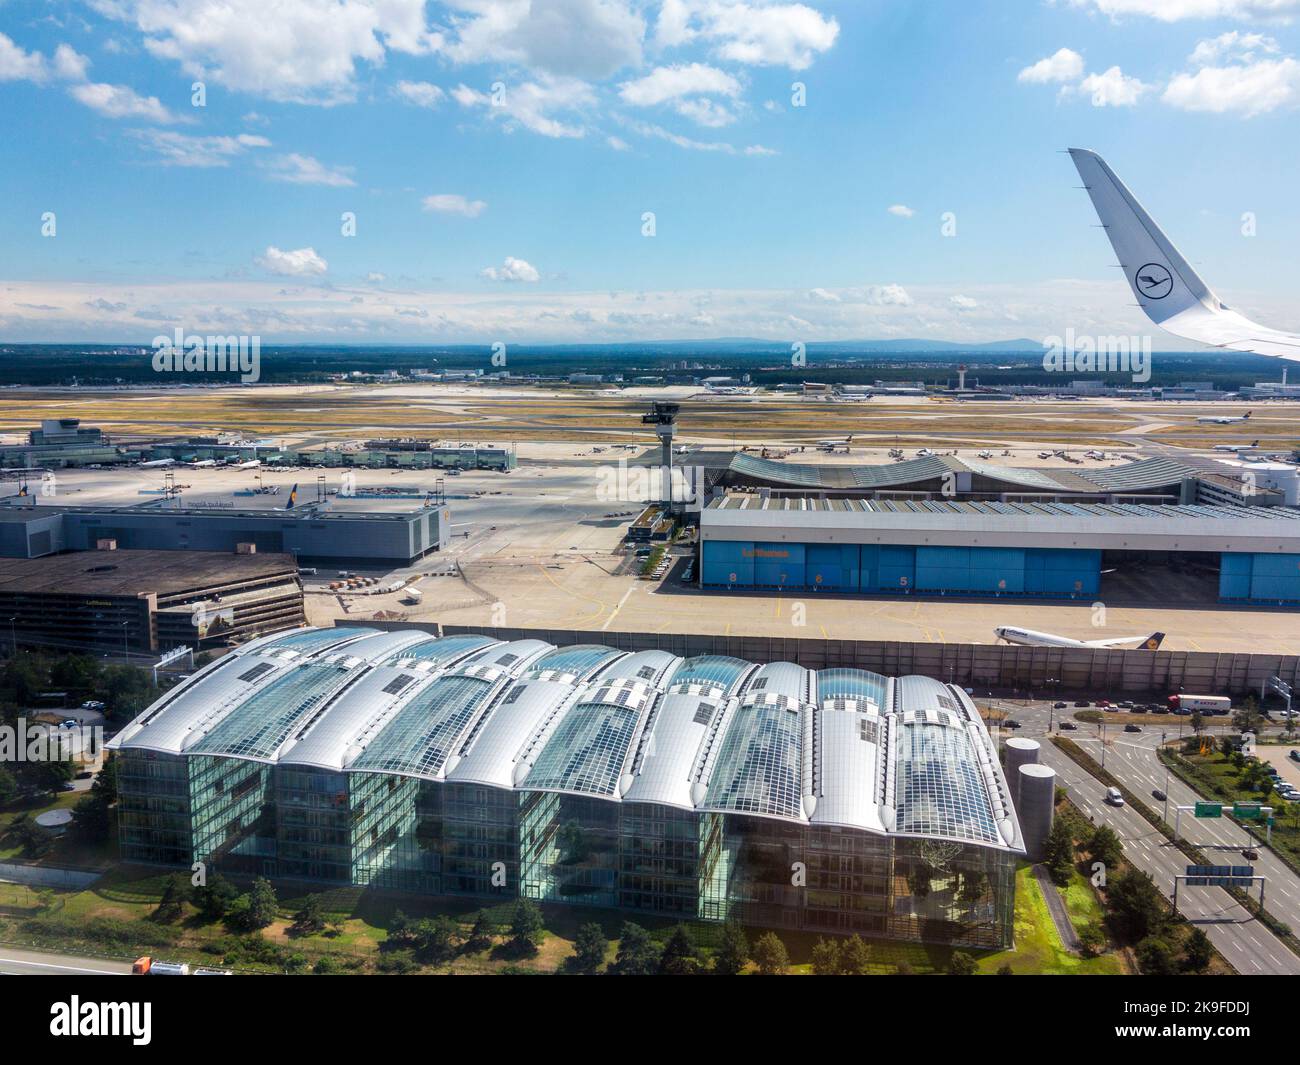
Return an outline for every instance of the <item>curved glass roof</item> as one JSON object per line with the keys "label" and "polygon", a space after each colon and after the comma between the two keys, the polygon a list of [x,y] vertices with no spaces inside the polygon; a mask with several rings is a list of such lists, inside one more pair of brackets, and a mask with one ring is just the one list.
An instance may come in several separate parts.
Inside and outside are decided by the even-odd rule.
{"label": "curved glass roof", "polygon": [[558,648],[544,655],[535,661],[531,667],[531,671],[536,672],[551,670],[573,673],[583,676],[612,658],[624,653],[602,645],[581,644]]}
{"label": "curved glass roof", "polygon": [[1001,840],[993,817],[977,759],[965,730],[951,725],[915,723],[898,728],[896,756],[898,764],[895,783],[896,831],[909,834],[947,837],[995,844]]}
{"label": "curved glass roof", "polygon": [[110,748],[243,758],[349,773],[387,773],[520,791],[549,791],[870,831],[947,839],[1019,851],[1023,847],[994,746],[972,703],[961,689],[921,675],[892,678],[850,667],[813,671],[787,661],[760,665],[721,654],[682,659],[660,649],[629,654],[590,643],[559,648],[532,638],[503,643],[475,634],[432,640],[419,630],[336,629],[302,631],[235,652],[178,685],[110,741]]}
{"label": "curved glass roof", "polygon": [[803,819],[801,780],[803,728],[800,713],[779,707],[753,706],[739,710],[729,727],[711,777],[704,806],[715,809],[775,815],[795,819]]}
{"label": "curved glass roof", "polygon": [[729,690],[739,677],[752,667],[752,662],[725,656],[705,655],[685,659],[671,678],[673,686],[686,682],[710,683]]}
{"label": "curved glass roof", "polygon": [[451,675],[434,680],[412,697],[393,719],[349,766],[349,770],[388,772],[430,778],[436,777],[442,772],[455,743],[484,704],[493,684],[480,678]]}
{"label": "curved glass roof", "polygon": [[834,668],[817,671],[817,695],[819,702],[834,699],[868,699],[883,709],[885,707],[889,681],[886,677],[870,671],[846,668]]}
{"label": "curved glass roof", "polygon": [[580,704],[567,713],[540,753],[525,781],[527,790],[551,790],[613,796],[640,716],[639,708],[607,702]]}

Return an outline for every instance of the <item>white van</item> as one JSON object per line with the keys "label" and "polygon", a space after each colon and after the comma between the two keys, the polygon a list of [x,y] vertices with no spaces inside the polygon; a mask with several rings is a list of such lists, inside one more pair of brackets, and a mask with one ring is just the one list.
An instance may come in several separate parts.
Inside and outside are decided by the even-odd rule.
{"label": "white van", "polygon": [[1112,806],[1121,807],[1125,805],[1124,799],[1119,789],[1115,787],[1108,787],[1106,793],[1106,802]]}

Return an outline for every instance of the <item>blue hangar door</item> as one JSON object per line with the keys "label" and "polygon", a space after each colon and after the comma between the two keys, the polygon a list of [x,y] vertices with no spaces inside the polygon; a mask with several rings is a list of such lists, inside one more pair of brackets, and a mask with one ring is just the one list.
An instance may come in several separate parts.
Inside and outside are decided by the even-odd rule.
{"label": "blue hangar door", "polygon": [[805,579],[807,586],[815,589],[836,590],[856,590],[859,586],[860,552],[858,545],[808,544],[805,548]]}

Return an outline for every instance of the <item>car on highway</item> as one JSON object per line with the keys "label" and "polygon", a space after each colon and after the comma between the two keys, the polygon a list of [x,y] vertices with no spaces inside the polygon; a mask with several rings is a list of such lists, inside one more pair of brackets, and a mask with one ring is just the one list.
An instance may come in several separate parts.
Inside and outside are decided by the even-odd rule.
{"label": "car on highway", "polygon": [[1118,807],[1125,806],[1125,801],[1121,792],[1115,787],[1107,787],[1105,800],[1107,804]]}
{"label": "car on highway", "polygon": [[1001,724],[1008,729],[1018,729],[1022,727],[1021,723],[1014,719],[1007,719]]}
{"label": "car on highway", "polygon": [[1300,762],[1300,750],[1296,749],[1292,749],[1289,753],[1289,756],[1292,760]]}
{"label": "car on highway", "polygon": [[1255,861],[1259,859],[1259,852],[1253,848],[1245,848],[1241,851],[1243,858],[1251,861]]}
{"label": "car on highway", "polygon": [[1075,701],[1074,706],[1078,708],[1087,708],[1092,704],[1087,700],[1079,700]]}
{"label": "car on highway", "polygon": [[1155,800],[1162,802],[1166,800],[1167,796],[1163,790],[1157,788],[1152,790],[1152,795]]}
{"label": "car on highway", "polygon": [[1140,733],[1142,730],[1140,725],[1130,723],[1124,726],[1124,731],[1127,733]]}
{"label": "car on highway", "polygon": [[1077,730],[1078,726],[1075,722],[1067,720],[1059,723],[1059,729],[1065,731],[1072,731]]}

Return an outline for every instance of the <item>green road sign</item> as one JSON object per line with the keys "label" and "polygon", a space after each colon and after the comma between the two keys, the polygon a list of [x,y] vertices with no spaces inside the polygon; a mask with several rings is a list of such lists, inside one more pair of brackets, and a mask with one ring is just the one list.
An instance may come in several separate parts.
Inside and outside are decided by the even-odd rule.
{"label": "green road sign", "polygon": [[1263,816],[1261,805],[1257,803],[1235,803],[1232,809],[1234,817],[1241,820],[1261,820]]}
{"label": "green road sign", "polygon": [[1196,818],[1218,818],[1222,816],[1222,804],[1209,802],[1196,802],[1194,809]]}

